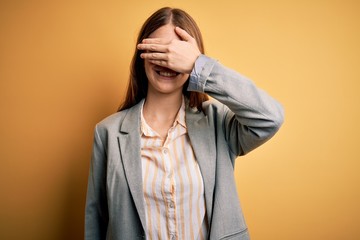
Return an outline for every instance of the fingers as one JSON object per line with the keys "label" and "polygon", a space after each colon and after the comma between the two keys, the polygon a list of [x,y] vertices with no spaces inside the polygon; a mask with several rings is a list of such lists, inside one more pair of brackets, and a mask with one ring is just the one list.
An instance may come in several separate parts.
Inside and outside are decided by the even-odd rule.
{"label": "fingers", "polygon": [[168,67],[168,59],[166,54],[158,53],[144,53],[140,54],[140,57],[147,60],[151,63],[159,66]]}
{"label": "fingers", "polygon": [[142,42],[137,45],[137,48],[140,50],[154,52],[166,52],[167,50],[167,46],[169,42],[168,40],[161,38],[146,38],[148,39],[143,39]]}
{"label": "fingers", "polygon": [[159,66],[168,67],[168,62],[163,60],[159,60],[149,59],[149,63],[150,61],[151,63]]}
{"label": "fingers", "polygon": [[176,27],[175,30],[175,31],[180,38],[182,40],[190,42],[193,40],[194,40],[192,36],[188,34],[188,32],[181,28],[180,27]]}
{"label": "fingers", "polygon": [[144,44],[168,44],[169,42],[170,41],[163,38],[145,38],[147,39],[143,39],[142,42]]}
{"label": "fingers", "polygon": [[150,52],[148,53],[141,53],[140,56],[141,58],[151,60],[160,60],[164,61],[168,60],[168,55],[164,53],[154,52]]}
{"label": "fingers", "polygon": [[174,36],[170,36],[169,38],[149,38],[142,40],[142,42],[137,45],[137,49],[141,50],[140,55],[141,58],[153,64],[160,66],[166,67],[173,70],[177,72],[186,73],[190,73],[194,65],[195,60],[196,60],[200,53],[196,44],[196,40],[192,37],[184,30],[178,27],[177,26],[174,30],[178,37]]}
{"label": "fingers", "polygon": [[141,43],[137,45],[137,48],[140,50],[148,51],[153,52],[166,52],[167,50],[167,45],[153,44],[143,43]]}

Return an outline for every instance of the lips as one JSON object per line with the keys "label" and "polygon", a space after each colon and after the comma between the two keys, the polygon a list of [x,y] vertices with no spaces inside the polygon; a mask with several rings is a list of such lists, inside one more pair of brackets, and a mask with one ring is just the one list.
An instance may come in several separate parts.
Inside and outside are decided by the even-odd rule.
{"label": "lips", "polygon": [[163,77],[171,78],[176,77],[179,73],[167,68],[163,67],[158,67],[154,68],[155,72],[159,75]]}
{"label": "lips", "polygon": [[177,75],[177,73],[173,72],[171,72],[161,71],[157,73],[160,75],[166,77],[173,77]]}

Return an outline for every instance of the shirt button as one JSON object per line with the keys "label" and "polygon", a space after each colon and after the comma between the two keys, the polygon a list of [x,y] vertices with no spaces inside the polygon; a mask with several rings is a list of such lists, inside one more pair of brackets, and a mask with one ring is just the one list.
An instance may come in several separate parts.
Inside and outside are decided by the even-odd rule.
{"label": "shirt button", "polygon": [[175,240],[176,238],[175,234],[170,234],[170,238],[171,240]]}
{"label": "shirt button", "polygon": [[174,208],[174,203],[172,201],[169,205],[170,208]]}
{"label": "shirt button", "polygon": [[163,151],[164,154],[167,154],[168,153],[168,149],[166,148],[164,148]]}

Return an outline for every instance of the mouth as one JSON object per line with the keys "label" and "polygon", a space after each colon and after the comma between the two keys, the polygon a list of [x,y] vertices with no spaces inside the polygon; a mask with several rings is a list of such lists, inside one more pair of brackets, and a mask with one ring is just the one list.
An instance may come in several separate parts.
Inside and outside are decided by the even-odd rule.
{"label": "mouth", "polygon": [[169,78],[174,78],[179,75],[179,73],[167,68],[163,68],[163,67],[161,68],[156,68],[154,69],[157,74],[162,77]]}

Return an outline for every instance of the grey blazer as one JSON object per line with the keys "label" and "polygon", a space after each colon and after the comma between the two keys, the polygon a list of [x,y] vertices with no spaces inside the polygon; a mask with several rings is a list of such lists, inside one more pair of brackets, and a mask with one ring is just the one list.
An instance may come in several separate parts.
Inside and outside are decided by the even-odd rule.
{"label": "grey blazer", "polygon": [[[205,190],[206,208],[209,225],[209,239],[237,239],[241,240],[250,239],[238,198],[233,171],[236,157],[247,153],[265,142],[275,134],[283,122],[283,111],[280,104],[264,92],[256,87],[250,80],[210,58],[201,55],[195,64],[195,68],[190,76],[188,90],[193,91],[205,92],[214,98],[203,103],[203,112],[187,107],[186,112],[186,121],[189,137],[202,174]],[[126,239],[145,239],[144,231],[146,223],[142,182],[142,172],[140,150],[140,111],[141,105],[137,104],[132,108],[113,114],[96,125],[95,130],[94,142],[88,182],[88,188],[85,215],[85,239]]]}

